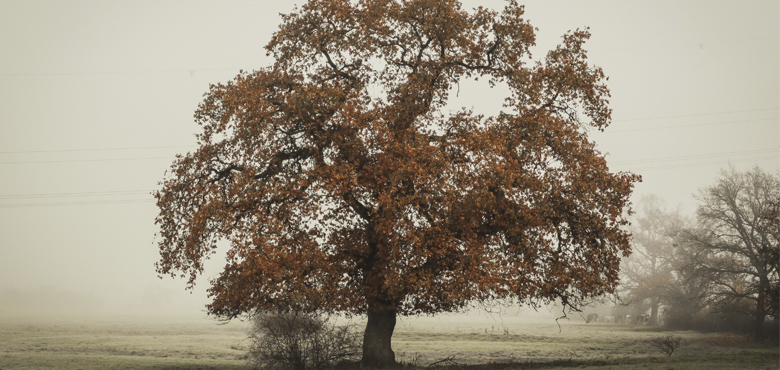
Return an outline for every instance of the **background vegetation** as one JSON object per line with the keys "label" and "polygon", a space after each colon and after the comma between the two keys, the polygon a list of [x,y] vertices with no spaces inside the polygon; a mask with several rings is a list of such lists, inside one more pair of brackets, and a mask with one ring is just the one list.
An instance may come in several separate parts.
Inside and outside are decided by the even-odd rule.
{"label": "background vegetation", "polygon": [[633,255],[623,261],[621,291],[625,305],[600,312],[617,318],[630,317],[635,324],[644,315],[643,323],[653,326],[662,325],[672,329],[729,332],[748,334],[759,340],[778,340],[778,311],[780,283],[778,268],[780,261],[780,217],[780,175],[766,172],[756,167],[749,171],[723,170],[715,183],[701,190],[696,197],[699,203],[695,218],[688,218],[678,212],[666,210],[662,200],[655,197],[643,197],[638,205],[638,212],[633,222]]}

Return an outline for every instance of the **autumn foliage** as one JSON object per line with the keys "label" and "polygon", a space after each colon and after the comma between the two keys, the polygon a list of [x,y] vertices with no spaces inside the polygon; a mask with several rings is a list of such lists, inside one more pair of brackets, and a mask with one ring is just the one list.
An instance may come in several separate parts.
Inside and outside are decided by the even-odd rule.
{"label": "autumn foliage", "polygon": [[[540,61],[532,61],[529,48],[534,45],[534,29],[523,17],[523,7],[512,1],[500,12],[481,8],[466,12],[457,1],[433,0],[385,1],[312,1],[286,16],[266,48],[276,61],[273,66],[240,74],[228,83],[212,85],[194,116],[201,128],[197,151],[177,157],[157,194],[160,259],[157,273],[186,276],[192,285],[220,240],[230,245],[224,272],[211,282],[209,313],[228,319],[259,310],[289,307],[299,310],[366,314],[369,320],[364,339],[364,365],[394,364],[390,343],[396,316],[458,310],[470,302],[500,299],[519,301],[559,301],[574,306],[583,299],[613,291],[621,255],[630,252],[624,216],[635,175],[610,172],[603,155],[587,137],[588,128],[603,129],[610,123],[609,94],[602,69],[589,65],[583,45],[590,33],[580,30],[563,35],[562,44]],[[452,112],[446,101],[463,78],[509,87],[503,110],[489,117],[464,109]]]}

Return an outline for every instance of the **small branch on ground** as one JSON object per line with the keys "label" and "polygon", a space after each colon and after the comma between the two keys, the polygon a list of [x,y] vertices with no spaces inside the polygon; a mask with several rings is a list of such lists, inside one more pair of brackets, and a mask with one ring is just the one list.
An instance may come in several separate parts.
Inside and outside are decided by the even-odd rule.
{"label": "small branch on ground", "polygon": [[454,356],[450,356],[446,358],[432,363],[427,366],[428,367],[432,367],[440,364],[444,364],[458,366],[459,364],[455,361],[454,360]]}
{"label": "small branch on ground", "polygon": [[676,349],[680,346],[682,337],[676,336],[670,336],[660,337],[654,338],[649,340],[649,342],[653,348],[665,353],[670,357]]}

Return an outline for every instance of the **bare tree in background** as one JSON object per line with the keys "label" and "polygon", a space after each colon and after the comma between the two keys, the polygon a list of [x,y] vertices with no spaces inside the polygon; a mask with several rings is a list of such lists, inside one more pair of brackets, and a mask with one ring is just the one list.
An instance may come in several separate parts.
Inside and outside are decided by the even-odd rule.
{"label": "bare tree in background", "polygon": [[705,310],[707,299],[711,290],[712,280],[708,271],[700,266],[701,256],[704,252],[690,243],[685,242],[685,235],[699,225],[688,223],[682,223],[670,226],[669,233],[675,242],[671,263],[672,267],[669,284],[665,291],[664,325],[678,329],[693,329],[697,326],[695,317]]}
{"label": "bare tree in background", "polygon": [[777,264],[780,259],[780,248],[777,247],[780,243],[780,197],[775,197],[770,203],[765,212],[764,217],[761,221],[761,227],[767,231],[767,238],[774,247],[769,249],[769,253],[768,260],[775,261],[774,270],[774,279],[770,281],[769,291],[764,297],[764,305],[768,308],[767,315],[772,317],[777,321],[780,308],[780,279],[777,278],[778,272],[778,268]]}
{"label": "bare tree in background", "polygon": [[778,255],[777,210],[780,193],[780,176],[767,173],[756,167],[746,172],[738,172],[733,169],[723,171],[719,180],[712,186],[702,189],[698,198],[701,203],[697,211],[699,226],[696,230],[689,230],[683,233],[683,240],[698,251],[696,256],[698,267],[712,277],[712,285],[708,300],[713,309],[722,312],[740,312],[752,315],[755,321],[754,336],[762,339],[765,320],[768,316],[776,320],[778,309]]}
{"label": "bare tree in background", "polygon": [[638,205],[636,214],[631,229],[633,235],[632,246],[634,253],[626,262],[622,270],[624,283],[622,284],[627,293],[627,299],[640,308],[636,313],[643,314],[649,307],[650,313],[648,324],[654,326],[659,324],[659,307],[663,303],[674,278],[675,243],[672,236],[673,230],[684,222],[678,212],[670,212],[666,211],[663,200],[654,195],[642,197]]}

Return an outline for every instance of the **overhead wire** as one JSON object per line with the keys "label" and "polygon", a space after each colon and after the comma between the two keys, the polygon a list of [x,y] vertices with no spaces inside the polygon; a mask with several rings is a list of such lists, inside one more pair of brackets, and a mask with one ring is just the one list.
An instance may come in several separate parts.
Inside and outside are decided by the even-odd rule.
{"label": "overhead wire", "polygon": [[176,148],[194,148],[194,146],[190,145],[188,146],[157,146],[135,147],[102,148],[82,149],[71,149],[49,150],[32,150],[10,151],[0,151],[0,154],[8,154],[31,153],[48,153],[71,152],[79,152],[102,151],[110,151],[133,150],[165,149]]}
{"label": "overhead wire", "polygon": [[158,70],[138,70],[134,71],[130,70],[124,71],[83,72],[61,72],[39,73],[8,73],[0,74],[0,77],[21,77],[44,76],[67,76],[72,75],[76,76],[81,75],[115,75],[138,74],[149,74],[172,73],[188,73],[193,77],[195,72],[224,71],[238,71],[243,70],[240,68],[215,68],[211,69],[180,69]]}
{"label": "overhead wire", "polygon": [[125,200],[116,200],[94,201],[66,202],[35,203],[18,203],[0,204],[0,208],[17,208],[40,207],[65,206],[97,205],[114,204],[143,203],[151,203],[155,201],[152,199],[127,199]]}
{"label": "overhead wire", "polygon": [[[633,166],[626,169],[634,172],[642,172],[665,169],[674,169],[713,165],[722,165],[725,161],[729,163],[738,163],[776,159],[780,153],[780,149],[776,148],[713,153],[697,155],[677,156],[635,160],[610,162],[610,166],[621,167],[636,165],[640,167]],[[151,194],[154,190],[121,190],[117,191],[105,191],[83,192],[23,194],[0,195],[0,200],[31,200],[35,199],[44,200],[55,198],[73,198],[119,196]],[[30,207],[70,206],[142,203],[152,203],[155,199],[147,198],[145,199],[86,199],[77,201],[12,203],[0,204],[0,208]],[[704,162],[682,163],[669,163],[667,162],[687,161],[692,160],[708,160]],[[746,156],[750,156],[746,158],[733,158],[737,156]],[[768,156],[769,153],[779,153]]]}
{"label": "overhead wire", "polygon": [[[27,77],[38,76],[103,75],[149,74],[172,73],[188,73],[191,77],[196,72],[225,71],[250,71],[253,69],[241,68],[193,68],[189,69],[183,68],[177,69],[139,70],[110,71],[90,72],[61,72],[27,73],[0,73],[0,77]],[[753,38],[734,40],[727,40],[700,42],[652,45],[633,47],[621,47],[615,48],[593,49],[588,50],[589,52],[620,51],[628,51],[644,49],[672,48],[697,46],[702,49],[705,45],[718,44],[741,43],[769,40],[777,40],[779,37],[758,37]]]}
{"label": "overhead wire", "polygon": [[[701,162],[685,164],[672,164],[660,166],[632,168],[630,170],[633,172],[640,172],[657,170],[670,169],[674,169],[694,167],[714,165],[723,165],[725,160],[719,160],[717,161]],[[770,160],[776,160],[779,158],[776,154],[775,156],[770,156],[756,157],[736,159],[729,159],[725,162],[729,163],[733,163],[756,162]]]}
{"label": "overhead wire", "polygon": [[[620,168],[626,168],[633,172],[641,172],[666,169],[674,169],[694,167],[714,165],[722,165],[728,163],[733,163],[756,162],[772,160],[780,160],[780,148],[772,148],[770,149],[762,149],[743,151],[713,153],[698,155],[679,156],[625,161],[615,161],[608,163],[612,166]],[[682,163],[673,163],[692,160],[696,162]]]}
{"label": "overhead wire", "polygon": [[671,44],[650,45],[633,47],[612,48],[594,49],[587,50],[590,52],[606,52],[617,51],[640,50],[668,48],[691,47],[699,46],[699,49],[704,49],[704,45],[721,44],[730,44],[737,43],[744,44],[748,42],[770,40],[777,40],[779,37],[756,37],[753,38],[734,40],[706,41],[708,42],[691,42]]}
{"label": "overhead wire", "polygon": [[780,117],[770,117],[766,118],[747,120],[730,121],[722,122],[717,122],[694,124],[688,124],[671,126],[651,127],[646,127],[629,129],[609,130],[605,131],[605,133],[618,133],[622,132],[643,131],[651,130],[672,129],[688,127],[705,126],[724,124],[737,123],[750,122],[763,121],[776,120],[780,119]]}
{"label": "overhead wire", "polygon": [[0,195],[0,199],[12,199],[45,198],[74,197],[108,196],[127,195],[150,194],[153,190],[130,190],[126,191],[113,191],[91,192],[82,192],[60,193],[50,193],[28,194]]}
{"label": "overhead wire", "polygon": [[[124,190],[122,191],[105,191],[83,192],[51,193],[23,194],[0,195],[0,200],[11,201],[11,202],[23,200],[28,202],[22,203],[8,203],[0,204],[0,208],[29,207],[58,206],[94,205],[111,204],[142,203],[149,203],[155,201],[150,197],[152,190]],[[104,199],[100,197],[132,196],[147,195],[147,197],[140,199],[136,198]],[[84,199],[76,200],[66,199],[63,201],[52,201],[60,198],[98,198],[96,199]],[[31,200],[46,200],[49,202],[29,202]]]}
{"label": "overhead wire", "polygon": [[0,162],[0,165],[25,164],[32,164],[55,163],[61,163],[84,162],[99,162],[122,161],[143,160],[166,159],[173,159],[169,156],[164,157],[151,157],[129,158],[122,158],[100,159],[89,159],[67,160],[55,160],[33,161],[22,161],[4,162]]}
{"label": "overhead wire", "polygon": [[[704,166],[716,164],[723,164],[725,160],[732,163],[778,159],[777,155],[766,156],[766,154],[777,152],[778,148],[754,150],[656,158],[624,161],[610,162],[612,166],[619,167],[634,166],[628,170],[636,172]],[[152,191],[138,190],[110,191],[67,193],[53,193],[0,195],[0,200],[12,201],[21,200],[43,200],[63,198],[86,198],[150,194]],[[154,199],[84,199],[58,202],[12,203],[0,204],[0,208],[96,205],[108,204],[151,203]],[[151,146],[77,149],[0,151],[0,154],[9,154],[53,153],[121,151],[184,148],[194,148],[194,146]],[[98,162],[167,159],[173,159],[172,155],[158,157],[137,157],[94,159],[48,160],[32,161],[10,161],[0,162],[0,165],[59,163]],[[653,117],[619,120],[613,122],[623,122],[642,121],[722,115],[728,114],[774,110],[779,109],[777,107],[682,115]],[[778,119],[778,117],[756,119],[658,127],[651,127],[609,131],[613,132],[636,131],[662,129],[759,121]],[[672,163],[681,161],[698,161],[693,163]],[[751,156],[747,158],[733,158],[737,156]]]}
{"label": "overhead wire", "polygon": [[773,152],[777,152],[779,148],[773,148],[769,149],[763,149],[743,151],[727,152],[703,154],[698,155],[678,156],[636,160],[622,161],[613,161],[609,164],[621,165],[632,164],[641,164],[646,163],[674,161],[697,159],[707,159],[728,156],[750,155],[767,154]]}
{"label": "overhead wire", "polygon": [[776,110],[780,109],[780,107],[775,107],[771,108],[764,108],[744,110],[727,111],[706,113],[683,115],[665,116],[628,119],[615,120],[612,122],[627,122],[634,121],[655,120],[660,119],[679,118],[683,118],[714,115],[727,114],[736,113],[753,112],[771,110]]}
{"label": "overhead wire", "polygon": [[[48,153],[82,152],[105,151],[140,150],[160,149],[183,148],[196,148],[191,145],[183,146],[156,146],[134,147],[101,148],[79,149],[39,150],[0,151],[0,154]],[[609,133],[678,128],[746,122],[762,121],[780,119],[780,117],[768,117],[755,119],[705,123],[658,127],[646,127],[605,131],[604,133]],[[718,112],[684,115],[650,117],[631,119],[614,120],[613,123],[620,122],[625,122],[681,118],[716,115],[773,110],[779,110],[778,106],[773,108],[765,108],[745,110],[726,111]],[[147,157],[143,158],[122,158],[112,159],[78,160],[38,161],[26,161],[0,162],[0,164],[52,163],[92,161],[131,160],[158,159],[171,158],[169,157]]]}
{"label": "overhead wire", "polygon": [[[58,76],[101,75],[117,75],[140,74],[180,73],[188,73],[192,77],[195,72],[228,71],[251,71],[251,68],[194,68],[190,69],[175,69],[141,70],[108,71],[94,72],[67,72],[21,73],[0,73],[0,77],[23,77],[46,76]],[[743,43],[755,41],[772,40],[777,40],[779,37],[759,37],[746,39],[683,43],[673,44],[652,45],[648,46],[593,49],[587,50],[590,52],[596,52],[629,51],[641,49],[647,49],[670,48],[698,46],[703,49],[704,45],[736,43]]]}

